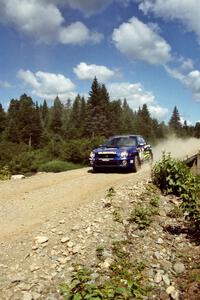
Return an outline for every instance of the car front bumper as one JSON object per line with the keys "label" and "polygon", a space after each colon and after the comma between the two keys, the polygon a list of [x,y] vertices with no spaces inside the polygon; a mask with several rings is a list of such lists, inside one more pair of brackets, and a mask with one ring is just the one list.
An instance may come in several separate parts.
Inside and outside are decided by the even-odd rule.
{"label": "car front bumper", "polygon": [[95,168],[128,168],[132,166],[135,160],[131,159],[123,158],[125,159],[90,159],[90,165]]}

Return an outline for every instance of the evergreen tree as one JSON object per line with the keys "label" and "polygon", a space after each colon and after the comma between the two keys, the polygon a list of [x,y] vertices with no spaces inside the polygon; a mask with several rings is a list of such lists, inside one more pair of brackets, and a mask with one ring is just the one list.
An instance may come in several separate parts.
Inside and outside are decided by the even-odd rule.
{"label": "evergreen tree", "polygon": [[63,105],[60,100],[58,96],[57,96],[54,101],[53,108],[52,106],[52,111],[49,128],[50,128],[51,132],[54,134],[62,135],[63,131],[63,113],[64,109]]}
{"label": "evergreen tree", "polygon": [[46,128],[48,124],[49,118],[49,111],[46,100],[45,101],[44,99],[43,104],[40,110],[41,110],[41,117],[43,128]]}
{"label": "evergreen tree", "polygon": [[72,106],[71,112],[69,118],[68,133],[68,137],[72,138],[76,138],[81,137],[80,125],[81,119],[81,98],[79,94],[78,94],[75,99]]}
{"label": "evergreen tree", "polygon": [[[137,120],[136,124],[137,132],[140,134],[149,141],[151,141],[151,142],[155,140],[155,135],[153,127],[153,121],[151,117],[146,103],[142,106],[142,108],[143,109],[139,108],[137,116]],[[154,125],[155,127],[155,122]]]}
{"label": "evergreen tree", "polygon": [[3,108],[1,102],[0,105],[0,134],[5,130],[6,126],[6,114]]}
{"label": "evergreen tree", "polygon": [[80,135],[81,137],[85,137],[86,135],[86,123],[85,125],[86,117],[86,102],[84,97],[81,97],[80,110],[80,123],[79,121]]}
{"label": "evergreen tree", "polygon": [[194,135],[196,138],[200,138],[200,122],[198,122],[195,124],[194,131]]}
{"label": "evergreen tree", "polygon": [[98,82],[96,77],[95,77],[92,84],[91,89],[89,93],[89,98],[87,103],[86,124],[86,134],[91,137],[92,136],[93,137],[99,135],[106,136],[108,135],[109,125],[108,113],[109,107],[109,96],[107,91],[105,85],[101,86]]}
{"label": "evergreen tree", "polygon": [[110,115],[109,117],[110,121],[109,128],[109,136],[114,135],[116,135],[124,133],[123,122],[123,112],[121,102],[121,100],[117,100],[110,102],[110,107],[109,111]]}
{"label": "evergreen tree", "polygon": [[20,141],[20,133],[18,120],[19,118],[19,101],[15,99],[11,99],[8,110],[7,117],[7,122],[6,135],[8,139],[9,140],[14,143],[19,143]]}
{"label": "evergreen tree", "polygon": [[134,134],[136,131],[135,121],[136,121],[135,115],[132,110],[129,106],[126,99],[124,99],[122,107],[122,133],[125,134],[130,134],[130,133]]}
{"label": "evergreen tree", "polygon": [[169,122],[169,128],[171,132],[176,134],[179,135],[181,134],[181,131],[182,127],[179,113],[177,107],[175,106],[173,110],[172,115]]}

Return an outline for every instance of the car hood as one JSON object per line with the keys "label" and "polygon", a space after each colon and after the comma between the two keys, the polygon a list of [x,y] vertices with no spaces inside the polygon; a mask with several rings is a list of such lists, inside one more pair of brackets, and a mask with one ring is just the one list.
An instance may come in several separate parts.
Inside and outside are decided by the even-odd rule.
{"label": "car hood", "polygon": [[115,154],[120,154],[121,152],[128,151],[132,152],[137,151],[137,147],[136,146],[132,146],[130,147],[100,147],[94,150],[94,152],[99,154],[105,154],[103,153],[108,154],[110,153]]}

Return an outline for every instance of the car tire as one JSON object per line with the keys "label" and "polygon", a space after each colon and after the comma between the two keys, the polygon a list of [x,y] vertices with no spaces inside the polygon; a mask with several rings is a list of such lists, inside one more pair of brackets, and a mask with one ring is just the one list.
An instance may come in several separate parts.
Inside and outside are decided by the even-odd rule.
{"label": "car tire", "polygon": [[93,167],[93,173],[98,173],[99,172],[99,168],[95,167]]}
{"label": "car tire", "polygon": [[135,171],[135,173],[139,170],[141,166],[141,162],[140,161],[139,156],[135,156],[133,165],[132,169],[134,173]]}

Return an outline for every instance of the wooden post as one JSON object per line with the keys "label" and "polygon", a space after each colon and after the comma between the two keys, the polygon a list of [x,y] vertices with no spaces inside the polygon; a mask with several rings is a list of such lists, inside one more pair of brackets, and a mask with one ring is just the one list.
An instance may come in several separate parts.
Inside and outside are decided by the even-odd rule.
{"label": "wooden post", "polygon": [[200,175],[200,150],[197,155],[197,175]]}

